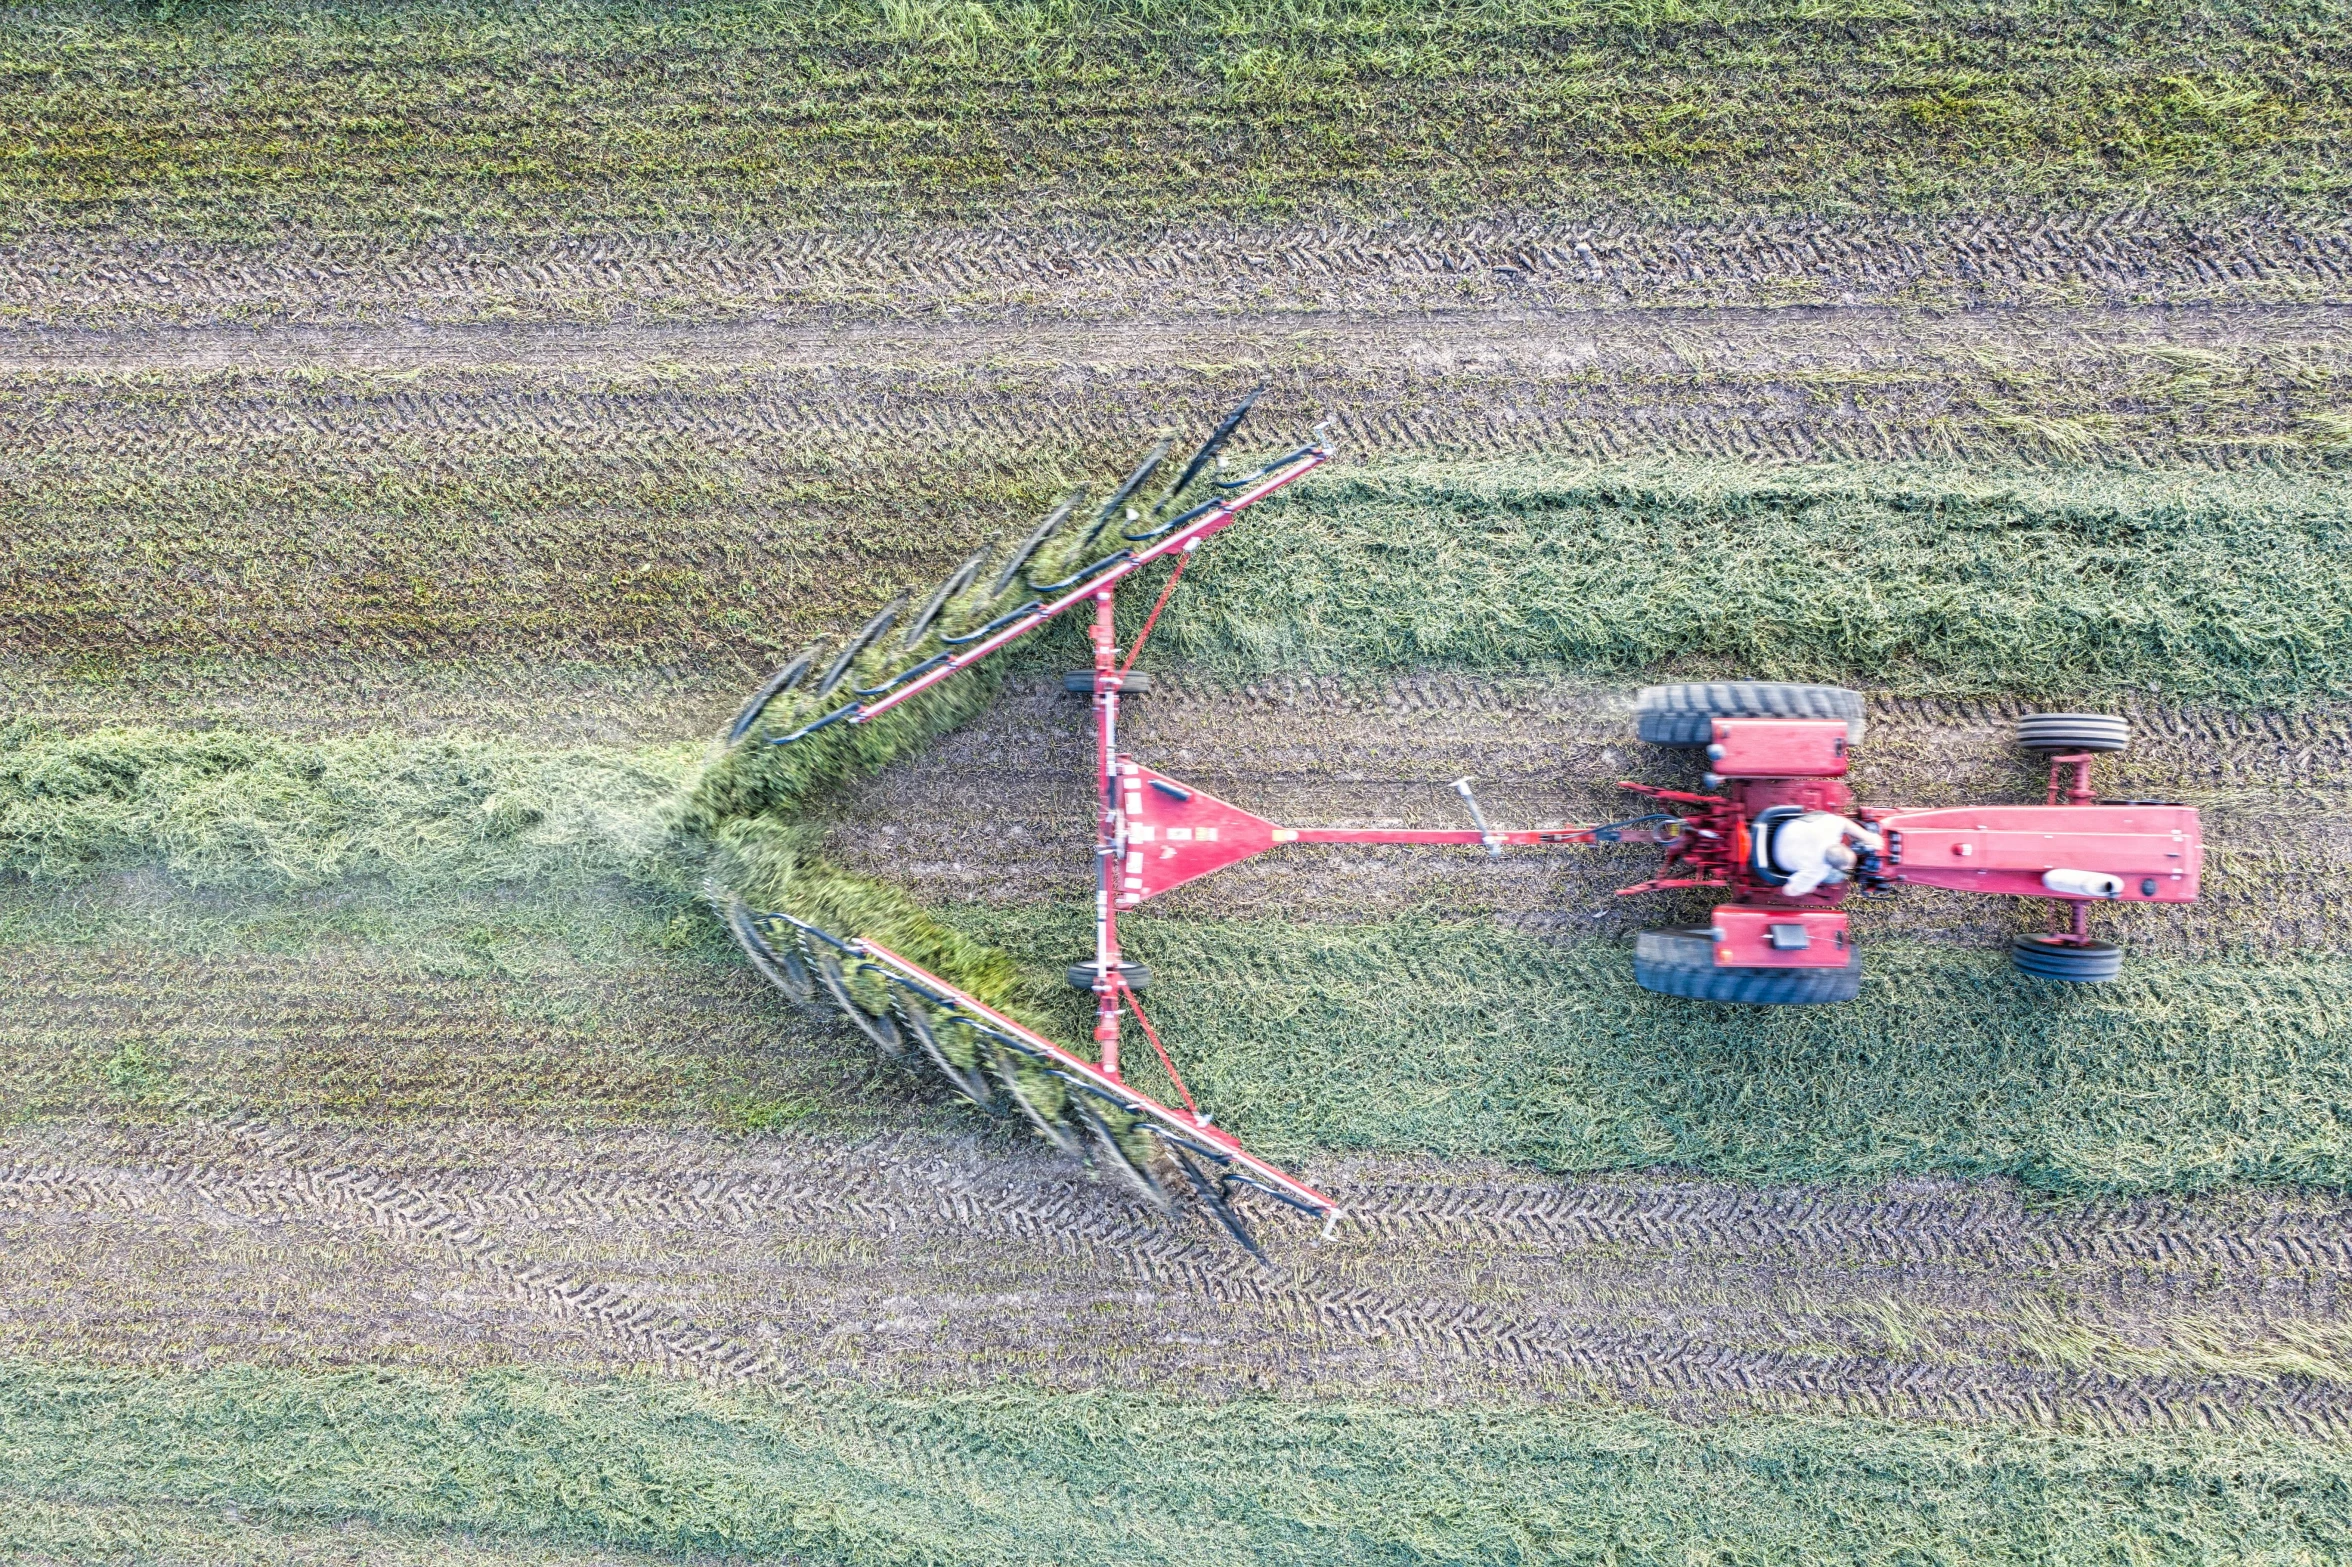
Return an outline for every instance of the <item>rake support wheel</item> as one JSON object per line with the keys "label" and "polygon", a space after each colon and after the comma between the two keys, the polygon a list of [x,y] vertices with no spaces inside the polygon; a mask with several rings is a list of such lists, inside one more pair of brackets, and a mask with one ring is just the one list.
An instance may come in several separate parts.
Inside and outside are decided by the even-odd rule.
{"label": "rake support wheel", "polygon": [[1715,966],[1713,931],[1700,928],[1644,932],[1637,939],[1633,969],[1638,986],[1653,992],[1687,999],[1761,1005],[1834,1003],[1854,1000],[1860,989],[1860,949],[1853,948],[1845,965],[1837,968],[1736,968]]}
{"label": "rake support wheel", "polygon": [[[1099,962],[1090,959],[1070,965],[1066,970],[1065,980],[1072,989],[1092,992],[1100,975]],[[1151,984],[1152,976],[1148,967],[1140,962],[1122,959],[1117,966],[1119,976],[1128,989],[1140,991]]]}
{"label": "rake support wheel", "polygon": [[1863,698],[1851,689],[1823,685],[1744,681],[1662,685],[1642,688],[1639,697],[1638,734],[1644,742],[1674,746],[1704,746],[1712,741],[1715,718],[1841,719],[1846,721],[1848,745],[1860,745],[1866,728]]}
{"label": "rake support wheel", "polygon": [[[1064,691],[1069,694],[1090,697],[1094,694],[1096,674],[1091,670],[1065,672],[1062,682]],[[1122,698],[1148,695],[1152,692],[1153,678],[1149,672],[1130,672],[1122,678],[1119,694]]]}

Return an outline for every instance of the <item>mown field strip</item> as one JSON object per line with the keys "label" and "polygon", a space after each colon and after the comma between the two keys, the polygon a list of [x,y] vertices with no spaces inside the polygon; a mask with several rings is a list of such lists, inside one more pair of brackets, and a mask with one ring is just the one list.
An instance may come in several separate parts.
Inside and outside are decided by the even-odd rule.
{"label": "mown field strip", "polygon": [[[1916,1185],[1887,1191],[1737,1188],[1652,1178],[1577,1185],[1491,1168],[1358,1158],[1315,1168],[1352,1206],[1332,1233],[1265,1213],[1274,1266],[1254,1265],[1200,1227],[1141,1212],[1050,1158],[925,1134],[861,1143],[793,1136],[739,1144],[654,1130],[581,1136],[473,1121],[393,1129],[182,1121],[157,1128],[23,1125],[0,1144],[0,1208],[13,1218],[0,1258],[15,1291],[73,1302],[35,1334],[16,1321],[0,1348],[154,1367],[226,1359],[301,1366],[400,1352],[412,1364],[462,1370],[505,1363],[659,1371],[712,1384],[941,1390],[1002,1383],[1218,1398],[1253,1392],[1606,1399],[1692,1418],[1775,1410],[2115,1431],[2212,1428],[2337,1436],[2352,1426],[2352,1344],[2339,1310],[2352,1270],[2338,1200],[2282,1194],[2150,1203],[2029,1207],[2007,1186]],[[299,1326],[243,1309],[253,1299],[306,1301]],[[199,1259],[184,1244],[192,1221],[216,1236]],[[332,1282],[358,1263],[370,1277],[347,1291]]]}
{"label": "mown field strip", "polygon": [[290,1561],[362,1560],[374,1567],[620,1567],[648,1560],[634,1552],[511,1535],[481,1535],[406,1527],[355,1516],[332,1518],[276,1511],[267,1503],[84,1499],[0,1484],[0,1549],[36,1560],[185,1560],[243,1567]]}
{"label": "mown field strip", "polygon": [[[2345,486],[2326,474],[1838,462],[1784,466],[1672,456],[1623,461],[1362,462],[1332,470],[1219,540],[1166,622],[1162,649],[1230,675],[1437,667],[1692,671],[1848,681],[1947,694],[2084,694],[2129,689],[2262,707],[2346,696]],[[970,549],[1024,529],[1062,489],[1062,458],[899,448],[780,452],[746,436],[734,461],[691,437],[521,445],[503,456],[417,432],[376,465],[337,439],[323,411],[314,433],[282,440],[274,454],[167,455],[115,468],[40,454],[17,469],[12,504],[27,530],[0,580],[0,644],[30,655],[72,645],[97,668],[154,657],[283,659],[303,649],[351,660],[493,658],[559,646],[587,659],[671,666],[785,657],[811,635],[842,633],[898,591],[925,588]],[[571,477],[556,484],[539,469],[559,459]],[[1109,448],[1079,471],[1110,472]]]}
{"label": "mown field strip", "polygon": [[1215,1408],[1126,1396],[1058,1397],[1018,1391],[921,1402],[838,1396],[819,1405],[715,1394],[627,1379],[576,1380],[512,1373],[462,1378],[378,1370],[324,1376],[248,1370],[153,1375],[16,1364],[0,1380],[0,1448],[15,1486],[100,1502],[231,1505],[486,1536],[651,1551],[956,1563],[1326,1561],[1518,1562],[1579,1559],[1593,1541],[1629,1540],[1621,1560],[1668,1561],[1653,1540],[1727,1555],[1839,1563],[1875,1560],[1878,1540],[1981,1563],[2023,1563],[2116,1548],[2238,1560],[2326,1556],[2344,1542],[2351,1503],[2332,1447],[2289,1439],[2196,1434],[2122,1438],[1924,1430],[1869,1421],[1758,1420],[1730,1428],[1689,1429],[1646,1416],[1561,1410],[1248,1401]]}
{"label": "mown field strip", "polygon": [[1611,212],[1571,220],[1489,210],[1447,220],[1148,226],[789,228],[747,233],[439,234],[406,239],[346,234],[278,235],[233,242],[115,236],[28,236],[0,252],[0,321],[63,328],[431,323],[740,323],[834,309],[945,321],[1007,310],[1105,316],[1166,310],[1256,311],[1589,310],[1873,305],[1938,310],[2024,305],[2247,303],[2338,304],[2352,296],[2352,228],[2325,218],[2202,217],[2125,204],[2079,210],[1941,218],[1908,214],[1677,223]]}
{"label": "mown field strip", "polygon": [[[1205,311],[1075,317],[1046,311],[978,324],[865,318],[716,325],[290,327],[99,332],[18,329],[0,339],[0,429],[22,430],[24,495],[70,515],[83,491],[166,493],[132,483],[145,470],[227,499],[277,480],[284,508],[400,500],[403,486],[465,484],[485,498],[531,467],[538,511],[576,505],[590,474],[640,473],[630,492],[748,501],[789,474],[821,475],[827,447],[848,446],[868,465],[897,448],[913,479],[947,447],[1000,469],[1000,446],[1067,462],[1268,383],[1264,430],[1324,422],[1353,457],[1440,451],[1595,456],[1671,451],[1780,460],[2061,457],[2156,464],[2323,464],[2345,444],[2330,391],[2352,360],[2342,312],[2334,307],[2234,306],[1929,314],[1880,308],[1612,311]],[[582,467],[562,481],[543,467],[554,452]]]}

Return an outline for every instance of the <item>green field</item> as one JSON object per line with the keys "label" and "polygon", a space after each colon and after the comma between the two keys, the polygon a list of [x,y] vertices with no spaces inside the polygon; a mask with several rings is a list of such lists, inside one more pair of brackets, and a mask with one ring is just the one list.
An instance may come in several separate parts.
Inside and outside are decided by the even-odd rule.
{"label": "green field", "polygon": [[17,232],[83,229],[232,236],[292,229],[577,228],[1085,219],[1146,224],[1213,215],[1465,214],[1500,208],[1837,212],[2168,200],[2228,211],[2330,210],[2344,192],[2345,20],[2334,6],[2163,3],[2053,8],[2004,0],[1987,3],[1439,3],[1409,0],[1239,8],[1203,3],[800,3],[403,7],[123,2],[23,9],[0,30],[0,115],[15,146],[0,192]]}
{"label": "green field", "polygon": [[[2352,863],[2351,237],[2352,9],[2160,0],[1279,0],[757,0],[512,4],[60,0],[0,18],[0,1555],[12,1561],[1677,1563],[2320,1563],[2352,1556],[2352,1252]],[[1088,1022],[1061,969],[1088,939],[1075,725],[1052,679],[1083,652],[1067,625],[874,727],[759,745],[826,707],[804,688],[732,753],[710,739],[767,671],[869,616],[1263,382],[1251,450],[1336,429],[1340,458],[1206,547],[1145,656],[1164,685],[1131,722],[1146,759],[1285,821],[1434,822],[1463,771],[1528,815],[1613,810],[1611,779],[1687,780],[1697,762],[1630,743],[1632,687],[1739,676],[1850,684],[1872,704],[1856,781],[1872,801],[2037,797],[2009,728],[2030,707],[2129,712],[2137,738],[2100,786],[2197,805],[2211,844],[2199,906],[2101,912],[2131,953],[2122,981],[2078,990],[2025,979],[2000,950],[2031,914],[1954,895],[1864,909],[1862,999],[1825,1010],[1681,1004],[1633,985],[1625,931],[1700,919],[1704,898],[1614,899],[1640,857],[1296,854],[1223,874],[1128,922],[1153,1014],[1208,1108],[1258,1150],[1366,1197],[1334,1230],[1272,1213],[1263,1268],[1193,1218],[1163,1219],[760,983],[703,901],[706,881],[899,947],[1075,1044]],[[943,624],[978,625],[1012,601],[971,590]],[[861,681],[934,648],[870,654]]]}

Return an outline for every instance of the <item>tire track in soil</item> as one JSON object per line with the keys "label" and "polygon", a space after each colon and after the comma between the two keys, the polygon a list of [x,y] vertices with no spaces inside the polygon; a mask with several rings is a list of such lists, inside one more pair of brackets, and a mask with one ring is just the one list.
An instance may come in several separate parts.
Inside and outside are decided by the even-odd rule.
{"label": "tire track in soil", "polygon": [[[1312,1174],[1346,1192],[1352,1209],[1330,1236],[1260,1214],[1279,1265],[1262,1271],[1194,1226],[1126,1206],[1049,1157],[908,1135],[853,1147],[789,1138],[732,1147],[695,1135],[578,1136],[472,1124],[386,1133],[251,1122],[147,1129],[47,1126],[11,1132],[0,1177],[0,1253],[26,1248],[36,1218],[70,1217],[87,1245],[115,1238],[107,1219],[184,1223],[187,1213],[293,1233],[306,1224],[366,1227],[486,1283],[516,1308],[566,1317],[601,1335],[620,1360],[722,1385],[810,1386],[844,1374],[896,1389],[981,1384],[1011,1372],[1075,1386],[1142,1383],[1193,1396],[1256,1388],[1607,1397],[1701,1418],[1746,1409],[1836,1409],[1895,1417],[2102,1429],[2264,1427],[2337,1438],[2352,1429],[2352,1371],[2342,1313],[2352,1268],[2345,1199],[2275,1193],[2045,1210],[2006,1187],[1921,1182],[1890,1190],[1754,1189],[1656,1179],[1573,1182],[1395,1159],[1340,1161]],[[2055,1363],[2037,1330],[2101,1334],[2124,1364]],[[130,1289],[127,1310],[203,1311],[203,1289],[170,1301]],[[2190,1334],[2233,1339],[2237,1359],[2179,1347]],[[300,1271],[296,1244],[271,1251],[281,1271]],[[256,1281],[225,1276],[210,1288],[233,1297]]]}
{"label": "tire track in soil", "polygon": [[2352,226],[2135,212],[1679,224],[1498,218],[1483,222],[1245,227],[1211,224],[1161,230],[968,228],[670,236],[603,234],[400,240],[321,236],[258,244],[79,236],[30,239],[0,248],[0,320],[54,324],[673,319],[720,320],[832,306],[893,315],[976,314],[1007,307],[1123,312],[1156,308],[1415,308],[1525,304],[1548,308],[1886,303],[1961,308],[2036,302],[2328,301],[2352,292]]}
{"label": "tire track in soil", "polygon": [[[1287,825],[1464,827],[1451,779],[1472,773],[1490,820],[1513,826],[1616,819],[1639,807],[1615,779],[1693,787],[1698,767],[1687,755],[1635,741],[1634,690],[1573,681],[1448,675],[1355,681],[1287,679],[1229,689],[1173,672],[1123,716],[1123,747],[1184,781]],[[2352,922],[2352,836],[2339,807],[2352,783],[2352,708],[2256,713],[2124,701],[2135,732],[2132,749],[2099,767],[2098,786],[2109,795],[2175,798],[2202,808],[2210,847],[2205,897],[2193,907],[2104,910],[2102,919],[2132,948],[2188,955],[2238,952],[2257,939],[2290,949],[2343,951]],[[1093,756],[1083,708],[1047,679],[1014,683],[973,722],[856,786],[832,811],[828,853],[847,867],[901,883],[927,902],[1072,903],[1091,895],[1091,829],[1084,778]],[[1489,916],[1521,929],[1563,936],[1617,936],[1671,921],[1661,899],[1618,899],[1614,889],[1645,879],[1655,851],[1588,848],[1490,858],[1478,851],[1294,846],[1227,869],[1155,901],[1147,912],[1162,918],[1384,919],[1410,910],[1452,917]],[[1923,699],[1875,692],[1854,782],[1866,802],[1923,806],[2039,798],[2047,773],[2013,745],[2016,701]],[[2007,901],[1907,887],[1898,898],[1856,909],[1865,938],[1997,944],[2040,912]]]}
{"label": "tire track in soil", "polygon": [[2352,369],[2352,321],[2340,307],[2238,305],[2200,308],[2040,309],[1937,316],[1872,307],[1685,310],[1209,313],[1076,319],[1035,312],[1004,322],[871,322],[135,330],[99,332],[0,329],[0,427],[21,440],[27,477],[109,464],[284,472],[300,486],[470,475],[567,451],[599,472],[657,480],[720,461],[740,487],[876,448],[1124,449],[1146,430],[1264,380],[1267,421],[1327,424],[1349,452],[1545,453],[1598,459],[1669,450],[1723,458],[1912,460],[2001,453],[2127,456],[2144,463],[2323,460],[2338,447],[2327,389]]}

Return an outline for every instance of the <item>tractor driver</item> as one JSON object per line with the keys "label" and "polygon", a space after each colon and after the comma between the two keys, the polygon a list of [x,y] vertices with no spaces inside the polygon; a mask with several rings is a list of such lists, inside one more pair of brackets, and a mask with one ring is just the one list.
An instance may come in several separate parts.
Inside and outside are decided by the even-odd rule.
{"label": "tractor driver", "polygon": [[1884,849],[1881,835],[1845,817],[1830,812],[1810,811],[1777,824],[1770,844],[1770,857],[1776,868],[1785,871],[1790,878],[1779,890],[1789,898],[1801,897],[1823,885],[1840,883],[1859,861],[1849,840],[1874,853]]}

